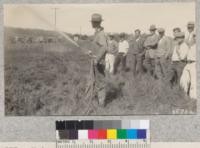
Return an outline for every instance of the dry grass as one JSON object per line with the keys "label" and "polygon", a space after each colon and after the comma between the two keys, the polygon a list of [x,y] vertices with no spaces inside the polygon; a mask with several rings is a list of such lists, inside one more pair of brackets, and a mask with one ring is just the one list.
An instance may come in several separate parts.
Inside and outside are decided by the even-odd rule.
{"label": "dry grass", "polygon": [[[20,45],[6,46],[5,51],[5,109],[6,115],[81,115],[85,115],[81,108],[86,107],[88,102],[84,102],[85,91],[90,65],[90,60],[78,49],[72,49],[65,45],[57,45],[53,44],[49,45],[42,45],[37,44],[33,45]],[[97,100],[94,99],[90,105],[90,110],[89,115],[116,115],[139,114],[181,114],[196,113],[196,101],[189,98],[176,86],[172,88],[168,85],[144,74],[144,76],[133,78],[130,70],[130,72],[117,75],[108,81],[109,95],[106,102],[107,102],[105,107],[98,106]],[[82,46],[90,48],[87,43],[81,42]]]}

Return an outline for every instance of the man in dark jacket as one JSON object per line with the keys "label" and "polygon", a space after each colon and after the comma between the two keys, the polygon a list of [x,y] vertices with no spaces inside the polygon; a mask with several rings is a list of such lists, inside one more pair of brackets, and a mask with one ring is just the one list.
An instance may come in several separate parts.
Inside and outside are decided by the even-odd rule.
{"label": "man in dark jacket", "polygon": [[104,28],[101,25],[102,20],[102,16],[99,14],[95,13],[92,15],[91,22],[92,26],[95,30],[94,38],[93,42],[96,48],[97,53],[96,54],[97,59],[94,59],[95,71],[96,78],[95,83],[96,81],[95,88],[95,92],[97,92],[98,101],[100,106],[104,106],[105,105],[106,93],[106,85],[105,68],[105,64],[104,66],[105,60],[105,56],[108,50],[108,41],[104,32]]}
{"label": "man in dark jacket", "polygon": [[135,77],[138,73],[139,74],[143,73],[144,69],[143,67],[144,53],[145,55],[144,47],[145,35],[141,35],[141,32],[138,28],[137,30],[136,28],[135,33],[133,40],[130,41],[130,46],[131,52],[133,56],[132,59],[133,65],[132,69],[133,67],[133,74]]}
{"label": "man in dark jacket", "polygon": [[151,25],[149,30],[150,32],[150,33],[144,43],[145,51],[146,49],[145,58],[144,65],[148,73],[149,74],[153,76],[154,76],[155,64],[155,52],[156,52],[159,39],[159,37],[156,33],[157,28],[156,27],[155,25]]}

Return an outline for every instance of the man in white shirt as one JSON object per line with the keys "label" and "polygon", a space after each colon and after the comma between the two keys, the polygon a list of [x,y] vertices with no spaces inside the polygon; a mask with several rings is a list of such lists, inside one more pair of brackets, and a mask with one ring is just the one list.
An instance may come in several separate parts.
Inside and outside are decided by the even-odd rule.
{"label": "man in white shirt", "polygon": [[177,43],[176,38],[176,34],[181,32],[181,29],[179,27],[175,27],[174,29],[173,27],[173,36],[171,44],[172,42],[171,47],[171,49],[168,54],[168,58],[172,58],[171,57],[173,53],[173,50]]}
{"label": "man in white shirt", "polygon": [[186,94],[191,97],[189,98],[197,99],[197,93],[196,89],[197,85],[196,85],[197,80],[196,71],[196,35],[194,34],[192,39],[191,42],[191,46],[188,52],[187,57],[187,65],[184,67],[182,75],[180,81],[180,85],[186,93]]}
{"label": "man in white shirt", "polygon": [[108,37],[109,35],[108,44],[108,52],[106,53],[105,60],[106,66],[105,68],[107,73],[109,74],[113,74],[114,70],[114,66],[115,58],[118,52],[118,43],[115,39],[113,34],[109,34]]}
{"label": "man in white shirt", "polygon": [[129,44],[125,38],[126,38],[126,37],[125,33],[121,33],[120,36],[120,40],[119,45],[118,54],[115,61],[115,73],[116,73],[121,62],[122,66],[121,69],[125,71],[126,69],[126,59],[129,48]]}
{"label": "man in white shirt", "polygon": [[178,34],[177,32],[175,39],[177,42],[177,43],[174,48],[173,50],[172,57],[172,67],[176,74],[175,79],[176,83],[178,83],[179,84],[183,69],[186,64],[186,57],[189,49],[186,43],[184,42],[185,38],[185,34],[183,32],[179,32]]}
{"label": "man in white shirt", "polygon": [[193,38],[192,40],[194,34],[195,24],[195,23],[191,21],[192,22],[188,22],[187,27],[188,32],[186,34],[185,40],[186,44],[190,47],[191,46],[193,41],[192,42]]}

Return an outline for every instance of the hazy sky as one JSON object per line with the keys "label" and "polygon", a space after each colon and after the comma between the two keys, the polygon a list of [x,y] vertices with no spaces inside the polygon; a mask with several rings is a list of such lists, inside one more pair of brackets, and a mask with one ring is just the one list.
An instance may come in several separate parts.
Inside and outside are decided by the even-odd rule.
{"label": "hazy sky", "polygon": [[57,5],[57,4],[29,5],[24,5],[20,4],[16,5],[12,5],[10,4],[4,5],[4,22],[5,26],[9,26],[25,28],[36,28],[52,30],[54,29],[54,12],[53,8],[58,8],[57,13],[57,28],[62,31],[73,33],[79,33],[81,27],[81,32],[85,34],[91,34],[95,31],[91,28],[90,19],[92,13],[98,13],[102,14],[104,20],[102,24],[106,32],[123,32],[132,33],[136,28],[140,28],[142,31],[147,32],[150,24],[156,24],[157,27],[164,27],[166,30],[166,34],[171,35],[173,28],[178,26],[185,30],[187,22],[195,20],[195,2],[192,3],[140,3],[118,4],[63,4]]}

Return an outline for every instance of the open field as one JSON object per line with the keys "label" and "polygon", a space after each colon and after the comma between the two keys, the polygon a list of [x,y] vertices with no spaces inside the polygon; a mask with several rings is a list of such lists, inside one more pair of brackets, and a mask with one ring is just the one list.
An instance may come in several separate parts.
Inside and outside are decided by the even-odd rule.
{"label": "open field", "polygon": [[[78,48],[71,49],[64,45],[54,43],[56,44],[38,44],[26,45],[16,44],[5,46],[5,111],[6,115],[82,115],[86,115],[83,110],[87,107],[88,102],[84,101],[85,91],[90,70],[90,59]],[[90,115],[111,115],[146,114],[192,114],[196,112],[196,101],[189,98],[176,86],[172,88],[161,81],[157,80],[145,74],[140,77],[133,78],[130,68],[130,71],[116,75],[113,79],[109,80],[110,90],[111,95],[107,99],[106,107],[99,107],[97,101],[98,100],[93,100],[89,106],[90,111],[87,113]],[[81,46],[85,48],[91,48],[88,41],[81,41]],[[128,64],[131,68],[131,57],[129,54],[128,59]]]}

